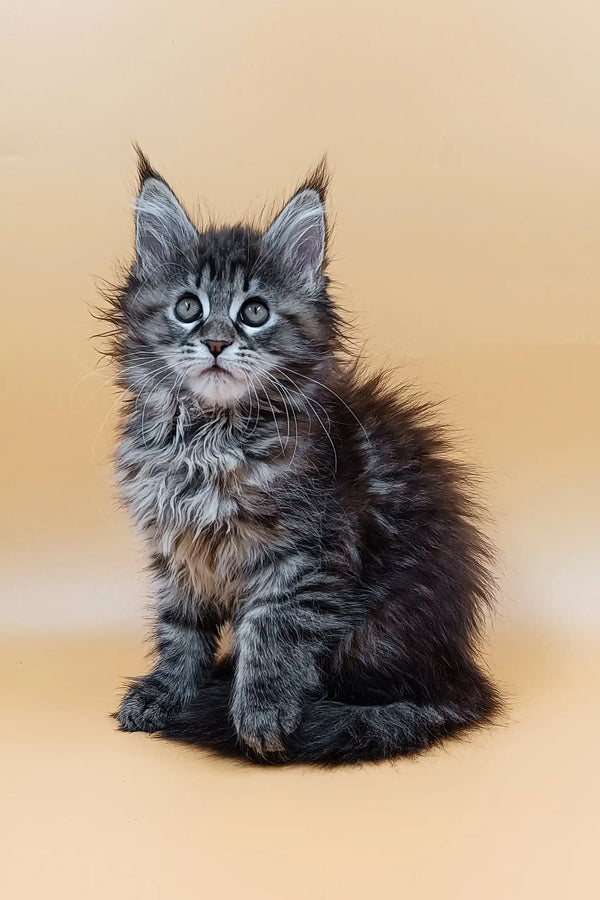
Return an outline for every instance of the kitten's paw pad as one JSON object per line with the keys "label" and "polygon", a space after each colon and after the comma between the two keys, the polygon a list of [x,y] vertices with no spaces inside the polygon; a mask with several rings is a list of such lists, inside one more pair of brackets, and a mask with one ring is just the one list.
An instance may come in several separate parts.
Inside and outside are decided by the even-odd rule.
{"label": "kitten's paw pad", "polygon": [[257,753],[263,755],[270,753],[281,753],[284,749],[285,736],[292,733],[298,725],[300,720],[300,706],[289,707],[265,707],[258,709],[247,710],[234,717],[235,724],[239,739]]}
{"label": "kitten's paw pad", "polygon": [[163,730],[178,707],[169,696],[165,695],[163,689],[146,679],[142,679],[133,685],[123,699],[116,717],[123,731],[134,732],[140,731],[150,733]]}

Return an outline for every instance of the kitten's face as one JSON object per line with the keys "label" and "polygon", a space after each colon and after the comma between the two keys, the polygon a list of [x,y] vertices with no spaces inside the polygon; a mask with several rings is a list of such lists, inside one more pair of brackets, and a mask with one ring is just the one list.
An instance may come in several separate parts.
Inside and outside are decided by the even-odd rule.
{"label": "kitten's face", "polygon": [[315,370],[330,351],[333,315],[326,295],[323,271],[326,228],[322,196],[317,188],[309,186],[298,191],[264,234],[243,226],[197,231],[166,183],[153,174],[144,179],[137,205],[136,230],[136,259],[124,303],[121,350],[125,382],[136,393],[153,393],[157,399],[166,394],[196,398],[202,407],[228,407],[244,399],[256,402],[277,382],[291,392],[297,374]]}

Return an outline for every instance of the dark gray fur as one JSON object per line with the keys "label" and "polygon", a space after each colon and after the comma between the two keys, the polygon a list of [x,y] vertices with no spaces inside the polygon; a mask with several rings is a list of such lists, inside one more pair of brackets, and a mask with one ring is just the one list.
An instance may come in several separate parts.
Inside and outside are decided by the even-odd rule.
{"label": "dark gray fur", "polygon": [[[164,181],[141,155],[135,261],[123,286],[115,291],[107,316],[114,325],[112,349],[126,395],[118,462],[121,494],[148,546],[157,598],[156,663],[151,673],[133,681],[117,715],[123,730],[152,732],[262,762],[356,762],[413,753],[491,718],[498,706],[497,693],[475,660],[478,633],[491,596],[487,546],[476,526],[464,471],[451,459],[439,428],[432,423],[427,407],[404,392],[389,390],[382,375],[365,379],[344,351],[341,321],[329,294],[326,270],[325,168],[320,165],[266,231],[250,226],[195,228]],[[266,327],[247,330],[236,318],[236,308],[249,296],[266,301],[272,317]],[[184,292],[197,293],[205,306],[205,319],[186,329],[173,318],[173,305]],[[212,370],[207,341],[228,342],[219,360],[237,379]],[[234,642],[226,660],[215,664],[218,634],[230,623]]]}

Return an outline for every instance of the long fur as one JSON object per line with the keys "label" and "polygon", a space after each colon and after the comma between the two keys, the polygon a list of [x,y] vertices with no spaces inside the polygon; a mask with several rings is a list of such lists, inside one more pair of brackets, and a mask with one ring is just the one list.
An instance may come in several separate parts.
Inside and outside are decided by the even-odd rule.
{"label": "long fur", "polygon": [[231,674],[212,678],[201,688],[195,701],[174,715],[162,736],[187,744],[196,745],[233,759],[242,759],[263,765],[280,766],[292,763],[326,766],[375,762],[400,756],[413,756],[449,738],[461,736],[474,728],[491,722],[499,710],[499,696],[490,682],[470,672],[468,694],[455,703],[418,704],[406,699],[375,705],[340,702],[328,699],[305,703],[298,729],[287,738],[284,751],[267,754],[259,753],[239,740],[230,714],[233,684]]}
{"label": "long fur", "polygon": [[[328,175],[322,164],[268,227],[237,226],[196,231],[167,184],[142,156],[137,221],[137,255],[124,285],[114,291],[106,317],[112,324],[112,351],[126,395],[117,466],[122,496],[147,543],[157,598],[156,663],[149,674],[133,682],[117,715],[123,730],[144,730],[256,762],[338,764],[410,755],[493,719],[500,697],[477,661],[478,640],[493,596],[489,547],[478,526],[470,474],[455,459],[429,407],[411,393],[390,388],[384,375],[366,376],[344,351],[343,322],[330,297],[326,269],[328,233],[324,207]],[[223,364],[233,375],[211,388],[199,368],[213,362],[206,347],[210,341],[224,342]],[[247,329],[237,314],[247,297],[267,302],[271,316],[264,328]],[[177,298],[191,293],[201,302],[205,317],[195,326],[182,325],[172,314]],[[234,639],[226,663],[214,664],[219,632],[230,623]]]}

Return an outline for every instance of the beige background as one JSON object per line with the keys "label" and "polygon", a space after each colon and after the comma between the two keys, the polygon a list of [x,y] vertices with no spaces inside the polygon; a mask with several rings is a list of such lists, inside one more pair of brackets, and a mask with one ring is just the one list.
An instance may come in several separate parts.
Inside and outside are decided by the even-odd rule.
{"label": "beige background", "polygon": [[[3,491],[0,541],[3,716],[0,777],[6,781],[2,820],[10,897],[188,897],[315,898],[381,896],[488,898],[591,896],[596,895],[598,698],[600,485],[598,242],[600,226],[599,6],[584,0],[369,2],[322,0],[177,0],[170,4],[101,0],[5,1],[0,11],[0,138]],[[334,267],[340,301],[355,315],[371,360],[391,365],[445,403],[443,414],[483,473],[499,550],[499,617],[490,638],[490,658],[512,700],[505,726],[415,762],[327,774],[296,769],[277,773],[238,768],[138,736],[118,736],[106,716],[114,707],[121,677],[142,670],[140,632],[147,596],[137,541],[114,500],[109,463],[117,396],[90,340],[97,281],[111,278],[132,244],[133,140],[137,140],[190,205],[232,220],[280,199],[326,150],[333,170]]]}

